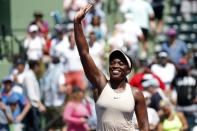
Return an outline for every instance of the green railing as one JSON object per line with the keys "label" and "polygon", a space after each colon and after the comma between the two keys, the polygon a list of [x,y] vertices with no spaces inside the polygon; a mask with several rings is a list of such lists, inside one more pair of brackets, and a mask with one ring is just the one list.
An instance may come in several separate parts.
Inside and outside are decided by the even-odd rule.
{"label": "green railing", "polygon": [[19,40],[21,39],[19,39],[15,36],[6,36],[4,37],[0,36],[0,60],[5,59],[9,60],[9,61],[13,60],[13,59],[16,54],[19,55],[23,55],[23,50],[22,45],[23,39]]}

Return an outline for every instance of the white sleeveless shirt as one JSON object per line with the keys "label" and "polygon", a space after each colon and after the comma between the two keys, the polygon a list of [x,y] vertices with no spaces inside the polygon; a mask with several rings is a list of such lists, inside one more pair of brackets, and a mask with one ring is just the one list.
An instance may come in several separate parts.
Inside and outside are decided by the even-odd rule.
{"label": "white sleeveless shirt", "polygon": [[97,131],[135,131],[134,124],[132,120],[133,112],[134,114],[135,101],[133,95],[132,90],[129,84],[127,82],[126,87],[123,91],[119,92],[117,92],[113,89],[112,89],[110,84],[108,83],[107,83],[98,99],[96,103],[97,123]]}

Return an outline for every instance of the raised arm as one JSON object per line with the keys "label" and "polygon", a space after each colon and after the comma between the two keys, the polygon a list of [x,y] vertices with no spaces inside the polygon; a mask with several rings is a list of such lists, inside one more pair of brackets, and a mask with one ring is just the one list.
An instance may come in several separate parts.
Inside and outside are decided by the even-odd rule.
{"label": "raised arm", "polygon": [[104,86],[106,85],[107,81],[107,80],[105,76],[96,66],[92,58],[89,53],[89,48],[85,37],[83,32],[82,23],[81,23],[87,12],[91,9],[93,5],[89,3],[84,7],[79,10],[76,15],[74,19],[74,30],[76,43],[81,60],[86,76],[93,86],[98,89],[99,92],[98,93],[100,94]]}

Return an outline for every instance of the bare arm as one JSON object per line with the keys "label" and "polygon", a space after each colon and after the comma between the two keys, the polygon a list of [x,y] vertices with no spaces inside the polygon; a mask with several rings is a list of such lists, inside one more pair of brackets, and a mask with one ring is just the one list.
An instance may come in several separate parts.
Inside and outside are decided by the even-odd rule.
{"label": "bare arm", "polygon": [[89,4],[87,4],[84,8],[80,9],[77,13],[74,20],[74,30],[76,43],[81,60],[86,76],[93,86],[97,88],[99,91],[99,95],[101,92],[103,87],[106,85],[107,81],[106,77],[104,75],[96,66],[92,58],[89,53],[89,48],[86,39],[84,35],[82,26],[81,22],[85,16],[88,11],[90,10],[93,5]]}
{"label": "bare arm", "polygon": [[145,102],[144,96],[143,96],[142,92],[137,89],[132,88],[135,100],[135,111],[138,123],[139,130],[142,131],[147,131],[151,130],[149,128],[148,117],[147,112],[147,108]]}
{"label": "bare arm", "polygon": [[183,113],[181,112],[177,112],[177,114],[181,121],[183,126],[182,129],[184,131],[188,129],[188,124],[186,119]]}
{"label": "bare arm", "polygon": [[158,126],[157,131],[163,131],[163,125],[161,121]]}
{"label": "bare arm", "polygon": [[20,122],[24,119],[31,107],[31,105],[29,101],[26,102],[28,103],[26,103],[24,108],[23,109],[21,113],[16,119],[17,122]]}
{"label": "bare arm", "polygon": [[12,123],[13,121],[12,112],[11,114],[11,109],[8,109],[4,103],[0,102],[0,110],[2,110],[5,115],[5,116],[8,121],[8,123]]}

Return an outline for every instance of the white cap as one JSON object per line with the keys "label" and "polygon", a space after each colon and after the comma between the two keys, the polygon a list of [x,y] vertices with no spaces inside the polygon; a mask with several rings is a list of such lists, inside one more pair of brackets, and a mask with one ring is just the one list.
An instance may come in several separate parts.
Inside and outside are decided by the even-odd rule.
{"label": "white cap", "polygon": [[37,32],[38,30],[38,26],[36,25],[31,25],[29,28],[29,32]]}
{"label": "white cap", "polygon": [[124,17],[125,17],[126,20],[133,20],[134,18],[133,14],[131,13],[126,13]]}
{"label": "white cap", "polygon": [[88,3],[92,5],[95,5],[96,4],[96,0],[88,0]]}
{"label": "white cap", "polygon": [[122,51],[118,49],[117,49],[113,51],[112,51],[109,56],[109,58],[110,62],[112,58],[113,59],[115,57],[119,57],[123,56],[123,57],[126,61],[130,69],[132,68],[132,62],[131,58],[130,58]]}
{"label": "white cap", "polygon": [[166,57],[164,58],[168,57],[168,54],[166,52],[162,51],[157,55],[160,57]]}
{"label": "white cap", "polygon": [[159,85],[159,83],[157,79],[153,78],[151,79],[149,79],[142,82],[142,85],[144,88],[145,89],[151,86],[154,87],[158,87]]}
{"label": "white cap", "polygon": [[143,80],[149,80],[154,78],[154,76],[153,75],[148,73],[149,74],[144,74],[143,76]]}

